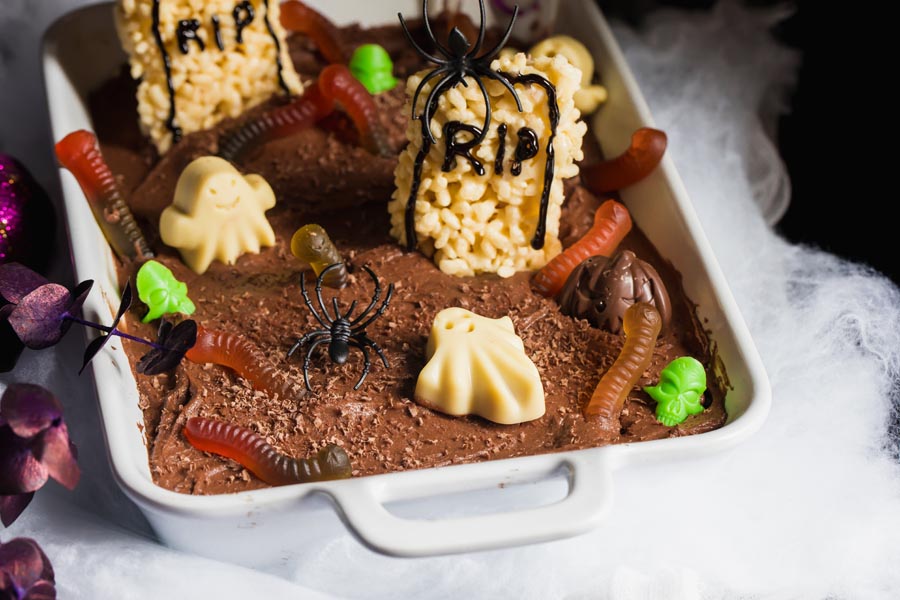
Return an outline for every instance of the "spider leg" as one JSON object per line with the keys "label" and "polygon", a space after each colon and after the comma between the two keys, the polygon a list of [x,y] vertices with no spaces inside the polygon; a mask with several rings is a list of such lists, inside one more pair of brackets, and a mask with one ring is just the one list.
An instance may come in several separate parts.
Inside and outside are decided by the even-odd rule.
{"label": "spider leg", "polygon": [[487,69],[486,71],[479,71],[480,75],[499,82],[506,87],[506,89],[510,92],[516,103],[519,112],[523,112],[523,107],[519,97],[513,86],[506,77],[491,70]]}
{"label": "spider leg", "polygon": [[453,54],[438,41],[432,30],[428,14],[428,0],[423,0],[423,15],[424,25],[427,33],[430,38],[439,52],[449,59],[453,58]]}
{"label": "spider leg", "polygon": [[373,308],[377,303],[380,297],[382,289],[379,280],[373,271],[365,264],[362,268],[370,275],[374,282],[375,286],[373,298],[365,310],[355,319],[350,323],[351,327],[363,319]]}
{"label": "spider leg", "polygon": [[323,343],[330,341],[330,337],[324,339],[318,340],[311,344],[305,356],[303,366],[303,370],[304,378],[307,390],[311,392],[312,390],[309,381],[308,369],[311,356],[316,347]]}
{"label": "spider leg", "polygon": [[447,72],[450,68],[443,66],[428,73],[418,85],[413,97],[411,105],[412,117],[414,120],[419,118],[416,112],[417,102],[418,104],[418,98],[425,84],[432,79]]}
{"label": "spider leg", "polygon": [[496,46],[475,60],[483,61],[492,59],[507,43],[511,35],[514,24],[518,14],[518,5],[516,5],[504,36]]}
{"label": "spider leg", "polygon": [[358,303],[355,299],[351,304],[349,309],[346,314],[342,315],[344,319],[349,319],[350,316],[355,309]]}
{"label": "spider leg", "polygon": [[390,368],[389,364],[382,350],[378,344],[363,334],[360,338],[362,343],[366,345],[371,346],[376,352],[381,359],[383,364],[386,369]]}
{"label": "spider leg", "polygon": [[324,328],[329,329],[330,325],[324,321],[312,304],[306,289],[305,282],[305,271],[301,273],[300,287],[302,295],[307,306],[316,319]]}
{"label": "spider leg", "polygon": [[446,91],[444,87],[451,88],[459,83],[459,74],[452,74],[441,80],[431,91],[426,101],[426,105],[423,114],[423,127],[431,143],[436,145],[436,140],[431,130],[430,125],[434,110],[436,109],[437,101],[441,95]]}
{"label": "spider leg", "polygon": [[338,305],[338,300],[336,296],[332,298],[332,303],[335,316],[335,320],[336,320],[340,317],[340,313]]}
{"label": "spider leg", "polygon": [[383,314],[388,307],[394,291],[394,285],[389,283],[387,294],[384,301],[377,311],[362,324],[354,327],[352,329],[355,334],[362,332],[366,327]]}
{"label": "spider leg", "polygon": [[[432,55],[427,52],[417,44],[411,34],[401,13],[397,13],[403,30],[409,42],[422,57],[438,65],[445,65],[448,61],[444,60]],[[437,43],[432,34],[431,33],[431,38],[439,49],[443,51],[443,50]],[[430,26],[428,29],[430,33]]]}
{"label": "spider leg", "polygon": [[305,343],[311,341],[317,337],[320,337],[324,335],[330,335],[330,331],[322,330],[317,330],[304,335],[298,339],[288,352],[286,357],[290,358],[293,354],[297,350]]}
{"label": "spider leg", "polygon": [[484,124],[479,135],[470,143],[474,146],[481,144],[487,135],[492,115],[492,109],[489,95],[481,77],[479,77],[477,72],[473,72],[473,77],[482,93],[485,104],[485,113]]}
{"label": "spider leg", "polygon": [[330,324],[334,323],[334,319],[329,315],[326,304],[324,302],[322,295],[323,278],[325,274],[331,267],[328,267],[318,276],[315,290],[320,307],[325,318],[328,322],[328,324],[323,324],[325,328],[330,328]]}
{"label": "spider leg", "polygon": [[475,45],[466,55],[466,57],[474,57],[481,49],[484,39],[486,28],[486,20],[484,0],[479,0],[480,23],[479,28],[479,34]]}
{"label": "spider leg", "polygon": [[362,351],[364,358],[364,365],[362,374],[353,389],[358,390],[368,374],[371,366],[370,358],[367,349],[363,344],[351,339],[348,343],[352,346],[358,348]]}

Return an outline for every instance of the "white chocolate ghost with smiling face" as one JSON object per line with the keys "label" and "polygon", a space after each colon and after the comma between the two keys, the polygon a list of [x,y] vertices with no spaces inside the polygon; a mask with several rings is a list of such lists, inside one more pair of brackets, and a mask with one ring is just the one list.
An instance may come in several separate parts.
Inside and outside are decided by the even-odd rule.
{"label": "white chocolate ghost with smiling face", "polygon": [[244,253],[258,253],[262,247],[274,246],[275,234],[265,215],[265,211],[275,206],[274,191],[260,175],[243,175],[226,160],[216,157],[202,157],[193,161],[182,173],[177,183],[173,203],[163,211],[160,220],[160,233],[163,242],[179,250],[183,260],[196,273],[203,274],[214,259],[232,265]]}

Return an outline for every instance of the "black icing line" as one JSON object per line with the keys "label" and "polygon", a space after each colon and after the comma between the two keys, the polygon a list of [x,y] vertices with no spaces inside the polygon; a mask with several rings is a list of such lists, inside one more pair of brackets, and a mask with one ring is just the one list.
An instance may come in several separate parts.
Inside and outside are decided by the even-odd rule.
{"label": "black icing line", "polygon": [[152,32],[158,48],[162,56],[166,80],[170,106],[166,124],[173,137],[173,143],[178,143],[181,139],[183,135],[182,129],[175,124],[176,116],[175,93],[172,77],[172,71],[171,58],[166,49],[160,31],[160,0],[153,0],[152,11]]}

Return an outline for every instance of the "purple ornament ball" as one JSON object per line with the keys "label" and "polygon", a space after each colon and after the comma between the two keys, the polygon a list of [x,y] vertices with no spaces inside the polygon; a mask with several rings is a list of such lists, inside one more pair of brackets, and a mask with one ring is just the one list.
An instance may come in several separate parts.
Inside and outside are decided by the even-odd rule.
{"label": "purple ornament ball", "polygon": [[55,218],[52,206],[46,193],[22,164],[10,155],[0,152],[0,263],[17,262],[24,264],[39,272],[44,271],[48,265],[54,244],[55,232]]}

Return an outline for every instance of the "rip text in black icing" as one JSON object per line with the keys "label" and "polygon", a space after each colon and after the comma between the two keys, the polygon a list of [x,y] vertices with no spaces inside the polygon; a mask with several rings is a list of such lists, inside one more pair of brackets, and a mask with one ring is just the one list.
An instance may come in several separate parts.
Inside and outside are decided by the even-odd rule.
{"label": "rip text in black icing", "polygon": [[[480,176],[485,175],[485,170],[481,161],[472,155],[472,151],[476,146],[476,142],[481,134],[481,129],[475,126],[457,121],[448,121],[443,128],[443,133],[445,141],[445,154],[442,170],[449,173],[456,165],[456,157],[460,156],[468,160],[476,174]],[[521,127],[517,133],[518,140],[510,167],[510,171],[513,176],[520,176],[522,163],[537,156],[539,152],[539,140],[535,131],[527,127]],[[503,164],[505,156],[507,124],[500,124],[497,129],[498,137],[498,148],[495,163],[495,170],[496,174],[502,174],[504,170]],[[461,132],[471,135],[468,141],[462,141],[457,135]]]}
{"label": "rip text in black icing", "polygon": [[[188,54],[190,50],[189,43],[194,42],[201,52],[206,50],[206,45],[198,33],[202,25],[198,19],[186,19],[179,21],[176,31],[179,49],[184,54]],[[238,45],[243,45],[243,33],[246,28],[253,23],[257,13],[249,0],[243,0],[234,6],[231,16],[236,30],[235,41]],[[221,18],[217,15],[213,15],[210,20],[216,44],[219,50],[225,50],[225,42],[222,36],[221,27]]]}
{"label": "rip text in black icing", "polygon": [[[175,90],[172,78],[172,58],[166,48],[160,28],[160,5],[162,0],[153,0],[151,9],[152,33],[163,62],[169,99],[169,112],[165,124],[172,134],[173,143],[180,142],[183,132],[176,122]],[[206,50],[206,44],[198,34],[203,24],[197,19],[179,20],[175,33],[178,47],[182,54],[187,55],[190,51],[191,41],[202,52]],[[236,3],[231,15],[236,29],[235,42],[243,46],[243,32],[256,19],[256,10],[250,0],[243,0]],[[276,62],[279,85],[289,99],[291,94],[283,75],[284,68],[281,55],[281,44],[269,18],[269,4],[271,0],[262,0],[261,4],[265,10],[264,19],[266,30],[274,43],[276,51]],[[225,51],[226,45],[222,35],[220,15],[213,15],[210,20],[216,47],[221,51]]]}

